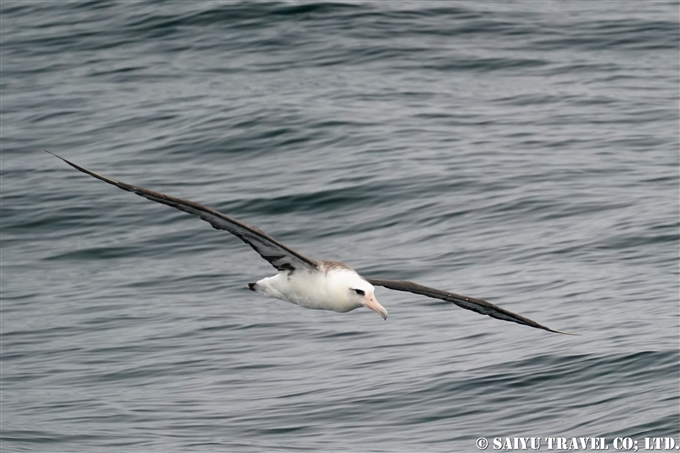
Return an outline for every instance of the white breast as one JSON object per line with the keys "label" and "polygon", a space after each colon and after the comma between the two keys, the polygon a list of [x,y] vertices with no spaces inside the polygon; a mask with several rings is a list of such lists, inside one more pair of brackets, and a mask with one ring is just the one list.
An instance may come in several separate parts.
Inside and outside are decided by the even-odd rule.
{"label": "white breast", "polygon": [[356,272],[350,269],[340,269],[328,272],[320,271],[311,271],[297,270],[291,273],[284,271],[274,276],[263,279],[257,282],[254,289],[268,296],[284,300],[298,305],[305,308],[330,310],[338,312],[347,312],[364,305],[352,296],[350,289],[352,280],[361,279]]}

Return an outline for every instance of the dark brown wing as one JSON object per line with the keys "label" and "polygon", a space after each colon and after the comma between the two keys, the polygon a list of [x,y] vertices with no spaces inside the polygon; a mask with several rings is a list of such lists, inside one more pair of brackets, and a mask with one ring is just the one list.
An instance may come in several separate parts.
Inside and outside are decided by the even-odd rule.
{"label": "dark brown wing", "polygon": [[278,270],[292,270],[303,267],[310,268],[318,268],[318,263],[314,260],[306,257],[276,240],[265,233],[257,229],[208,207],[192,201],[178,198],[115,180],[83,168],[53,153],[46,151],[79,171],[124,190],[134,193],[149,200],[164,204],[193,215],[211,224],[214,228],[224,230],[236,236],[251,247]]}
{"label": "dark brown wing", "polygon": [[570,335],[576,335],[576,334],[560,331],[549,328],[529,319],[506,310],[483,300],[456,294],[428,287],[408,281],[392,280],[365,278],[371,285],[382,286],[394,290],[409,292],[454,303],[460,307],[469,310],[498,319],[514,322],[524,325],[545,330],[551,332]]}

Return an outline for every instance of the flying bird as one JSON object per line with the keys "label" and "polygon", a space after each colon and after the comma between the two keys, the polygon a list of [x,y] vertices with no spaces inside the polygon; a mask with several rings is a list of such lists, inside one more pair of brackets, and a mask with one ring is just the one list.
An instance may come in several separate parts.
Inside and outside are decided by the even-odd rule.
{"label": "flying bird", "polygon": [[262,231],[204,205],[115,180],[82,167],[49,151],[44,150],[77,170],[126,191],[134,193],[149,200],[164,204],[193,215],[211,224],[213,228],[227,231],[245,242],[277,270],[277,274],[247,285],[248,289],[273,298],[277,298],[306,308],[329,310],[343,313],[365,306],[387,319],[388,313],[375,297],[375,285],[394,290],[409,292],[450,302],[462,308],[495,318],[556,333],[571,334],[547,327],[520,315],[511,312],[486,301],[432,288],[408,281],[383,279],[363,277],[346,264],[340,262],[317,260],[305,256],[273,238]]}

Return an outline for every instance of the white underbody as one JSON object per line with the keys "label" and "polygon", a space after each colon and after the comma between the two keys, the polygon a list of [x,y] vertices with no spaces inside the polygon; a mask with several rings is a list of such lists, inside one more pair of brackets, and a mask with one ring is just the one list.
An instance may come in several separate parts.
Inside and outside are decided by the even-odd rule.
{"label": "white underbody", "polygon": [[254,290],[267,296],[287,301],[305,308],[329,310],[340,312],[347,312],[365,305],[362,300],[351,288],[362,289],[373,292],[373,286],[360,277],[356,272],[350,269],[335,269],[328,272],[313,270],[298,269],[292,272],[283,271],[276,275],[259,280],[254,286]]}

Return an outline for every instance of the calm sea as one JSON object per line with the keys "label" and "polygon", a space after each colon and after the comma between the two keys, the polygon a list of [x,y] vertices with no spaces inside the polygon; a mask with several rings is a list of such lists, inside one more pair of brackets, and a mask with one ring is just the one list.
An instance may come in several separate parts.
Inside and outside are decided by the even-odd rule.
{"label": "calm sea", "polygon": [[[545,452],[548,438],[603,437],[612,452],[628,438],[644,451],[645,438],[670,438],[680,445],[679,162],[679,5],[674,1],[238,2],[63,2],[5,1],[1,5],[1,405],[2,452],[422,452],[475,452],[475,440],[519,437],[540,438]],[[344,261],[368,277],[404,279],[487,300],[556,329],[578,332],[580,336],[563,336],[485,317],[434,299],[379,288],[376,296],[391,313],[387,321],[365,308],[345,314],[308,310],[247,291],[246,284],[276,271],[239,240],[183,213],[141,199],[76,172],[41,150],[48,149],[107,176],[206,204],[261,229],[310,257]]]}

